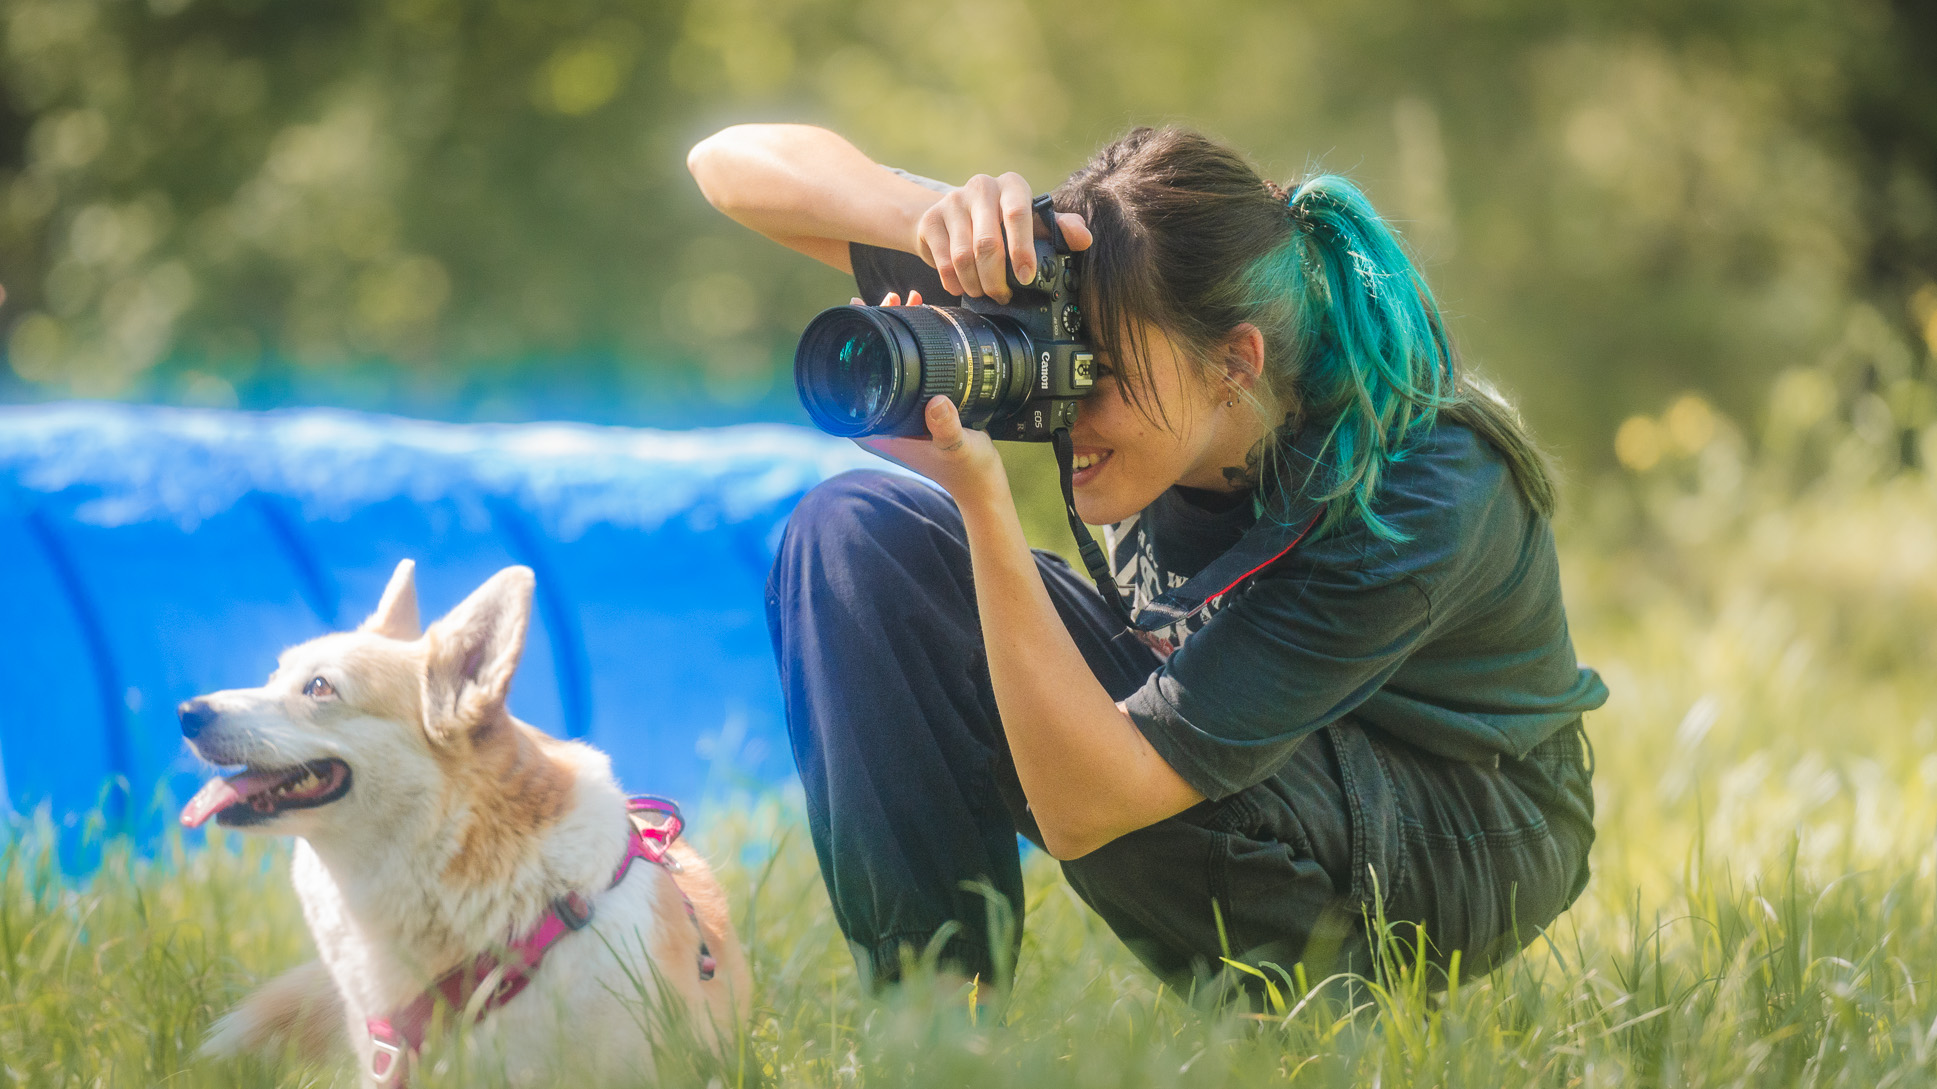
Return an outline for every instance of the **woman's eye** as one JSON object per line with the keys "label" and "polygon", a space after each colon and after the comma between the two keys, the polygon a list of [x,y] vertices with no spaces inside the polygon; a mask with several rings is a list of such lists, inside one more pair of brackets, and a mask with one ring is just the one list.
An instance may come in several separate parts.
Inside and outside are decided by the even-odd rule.
{"label": "woman's eye", "polygon": [[335,690],[329,682],[321,676],[317,676],[308,681],[303,690],[304,694],[312,698],[320,699],[330,697],[336,694]]}

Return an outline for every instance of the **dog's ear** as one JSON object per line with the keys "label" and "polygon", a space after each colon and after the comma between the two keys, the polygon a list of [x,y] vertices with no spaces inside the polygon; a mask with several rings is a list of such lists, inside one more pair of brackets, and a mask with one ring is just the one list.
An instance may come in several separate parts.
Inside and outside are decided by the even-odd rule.
{"label": "dog's ear", "polygon": [[424,693],[425,724],[434,741],[445,741],[493,719],[503,706],[526,640],[535,579],[529,567],[515,566],[499,572],[424,633],[428,648]]}
{"label": "dog's ear", "polygon": [[414,641],[421,635],[421,627],[418,603],[414,580],[414,561],[405,558],[397,566],[375,610],[360,626],[358,630],[402,641]]}

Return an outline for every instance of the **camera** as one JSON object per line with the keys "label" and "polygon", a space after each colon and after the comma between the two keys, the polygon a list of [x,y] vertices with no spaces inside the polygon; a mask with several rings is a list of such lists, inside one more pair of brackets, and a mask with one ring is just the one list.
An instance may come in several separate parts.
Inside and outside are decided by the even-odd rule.
{"label": "camera", "polygon": [[1012,301],[1004,305],[987,298],[964,297],[960,307],[845,305],[824,310],[807,325],[795,352],[795,375],[798,392],[811,420],[825,432],[846,437],[874,435],[926,436],[924,406],[935,394],[949,397],[965,425],[1009,441],[1049,441],[1056,430],[1071,427],[1080,401],[1095,383],[1095,354],[1083,338],[1083,315],[1078,300],[1080,255],[1068,251],[1047,196],[1033,206],[1049,227],[1049,240],[1036,240],[1037,273],[1029,284],[1018,283],[1012,267],[1007,270]]}

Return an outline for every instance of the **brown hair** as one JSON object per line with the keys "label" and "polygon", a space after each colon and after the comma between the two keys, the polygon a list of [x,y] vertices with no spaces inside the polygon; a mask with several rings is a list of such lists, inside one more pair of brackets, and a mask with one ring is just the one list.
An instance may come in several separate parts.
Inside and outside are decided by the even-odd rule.
{"label": "brown hair", "polygon": [[1103,148],[1054,193],[1057,209],[1082,214],[1095,239],[1086,257],[1085,307],[1092,341],[1111,360],[1137,362],[1135,377],[1119,385],[1127,399],[1156,423],[1170,426],[1148,374],[1147,327],[1159,328],[1175,342],[1201,382],[1214,384],[1224,373],[1219,348],[1233,328],[1251,322],[1264,334],[1266,358],[1258,389],[1248,398],[1272,431],[1251,467],[1261,483],[1274,475],[1288,436],[1306,426],[1328,428],[1319,468],[1316,497],[1326,506],[1325,530],[1361,519],[1379,536],[1396,537],[1370,505],[1386,467],[1443,412],[1498,448],[1531,506],[1545,516],[1555,508],[1551,468],[1512,408],[1488,386],[1456,373],[1457,359],[1429,290],[1391,231],[1355,186],[1336,175],[1309,176],[1287,190],[1267,181],[1234,149],[1188,129],[1142,127]]}

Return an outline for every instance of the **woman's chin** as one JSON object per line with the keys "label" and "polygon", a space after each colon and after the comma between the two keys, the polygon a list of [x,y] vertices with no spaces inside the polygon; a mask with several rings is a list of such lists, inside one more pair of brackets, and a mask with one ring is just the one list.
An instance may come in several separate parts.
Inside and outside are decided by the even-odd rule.
{"label": "woman's chin", "polygon": [[1093,484],[1088,491],[1075,491],[1075,506],[1078,514],[1086,524],[1095,526],[1108,525],[1119,522],[1139,512],[1145,504],[1129,504],[1120,497],[1109,494],[1108,489],[1098,489]]}
{"label": "woman's chin", "polygon": [[1151,478],[1149,474],[1135,471],[1138,464],[1134,460],[1127,462],[1117,456],[1107,456],[1099,463],[1072,478],[1074,500],[1078,515],[1089,525],[1108,525],[1120,522],[1140,512],[1158,497],[1175,480]]}

